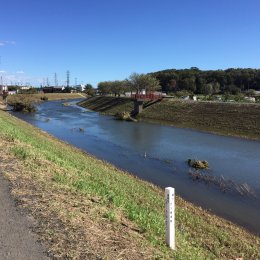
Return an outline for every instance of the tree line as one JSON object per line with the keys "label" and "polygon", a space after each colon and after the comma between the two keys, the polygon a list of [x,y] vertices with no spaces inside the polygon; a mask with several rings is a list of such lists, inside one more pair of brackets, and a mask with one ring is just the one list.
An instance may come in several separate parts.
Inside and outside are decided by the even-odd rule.
{"label": "tree line", "polygon": [[160,90],[161,86],[160,85],[160,81],[154,77],[148,74],[143,74],[133,73],[128,78],[124,80],[106,81],[100,82],[98,85],[98,91],[102,94],[113,94],[116,96],[121,96],[119,95],[124,94],[127,92],[139,92],[142,90],[146,90],[147,92],[152,91]]}
{"label": "tree line", "polygon": [[147,91],[152,91],[159,90],[168,93],[184,92],[191,94],[201,94],[205,95],[222,94],[229,94],[236,95],[242,92],[251,92],[255,90],[260,90],[260,69],[236,69],[232,68],[225,70],[209,70],[205,71],[199,70],[196,66],[189,69],[180,69],[182,70],[172,69],[166,70],[145,74],[132,73],[126,80],[105,81],[98,83],[98,89],[101,94],[113,94],[116,96],[120,96],[120,95],[130,91],[139,91],[143,89]]}
{"label": "tree line", "polygon": [[160,71],[148,74],[159,80],[161,87],[162,91],[166,92],[187,91],[192,93],[209,95],[213,94],[222,93],[227,93],[235,95],[240,93],[252,90],[260,90],[260,69],[236,69],[232,68],[225,70],[212,70],[202,71],[195,67],[191,67],[193,68],[179,70],[173,69]]}

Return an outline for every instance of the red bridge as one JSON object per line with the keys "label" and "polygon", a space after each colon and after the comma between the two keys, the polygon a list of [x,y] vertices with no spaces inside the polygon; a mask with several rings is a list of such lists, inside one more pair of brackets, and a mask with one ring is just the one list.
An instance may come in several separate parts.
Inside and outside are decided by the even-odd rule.
{"label": "red bridge", "polygon": [[136,100],[144,101],[155,100],[161,100],[163,98],[162,94],[158,93],[149,93],[145,94],[137,93],[136,94],[132,94],[131,97]]}

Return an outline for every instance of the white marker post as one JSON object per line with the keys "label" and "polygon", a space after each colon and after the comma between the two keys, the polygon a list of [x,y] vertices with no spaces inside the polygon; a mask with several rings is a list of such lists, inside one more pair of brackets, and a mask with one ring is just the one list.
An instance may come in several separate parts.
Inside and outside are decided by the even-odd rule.
{"label": "white marker post", "polygon": [[175,250],[175,189],[171,187],[166,187],[168,188],[165,188],[165,205],[166,225],[166,242],[169,247],[174,250]]}

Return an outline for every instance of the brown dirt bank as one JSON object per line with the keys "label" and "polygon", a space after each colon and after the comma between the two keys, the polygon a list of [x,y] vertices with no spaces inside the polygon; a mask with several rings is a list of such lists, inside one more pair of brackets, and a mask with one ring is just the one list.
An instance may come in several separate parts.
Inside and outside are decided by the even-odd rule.
{"label": "brown dirt bank", "polygon": [[[166,99],[153,104],[146,103],[144,106],[144,111],[137,117],[142,120],[150,120],[161,123],[178,127],[190,128],[223,135],[228,135],[242,137],[256,140],[260,140],[260,105],[256,104],[223,103],[207,102],[202,102],[182,101],[174,99]],[[133,102],[131,99],[110,97],[94,97],[81,102],[79,105],[105,114],[112,115],[121,111],[131,111],[133,108]]]}

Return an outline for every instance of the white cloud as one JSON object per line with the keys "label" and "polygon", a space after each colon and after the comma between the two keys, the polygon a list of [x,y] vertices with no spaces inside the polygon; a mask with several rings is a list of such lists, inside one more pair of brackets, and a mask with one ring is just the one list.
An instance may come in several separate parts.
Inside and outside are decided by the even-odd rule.
{"label": "white cloud", "polygon": [[24,74],[24,71],[20,70],[20,71],[15,72],[18,74]]}
{"label": "white cloud", "polygon": [[7,72],[3,70],[1,71],[0,72],[1,73],[5,73]]}
{"label": "white cloud", "polygon": [[14,45],[17,43],[14,41],[10,41],[0,40],[0,48],[1,46],[10,45]]}

